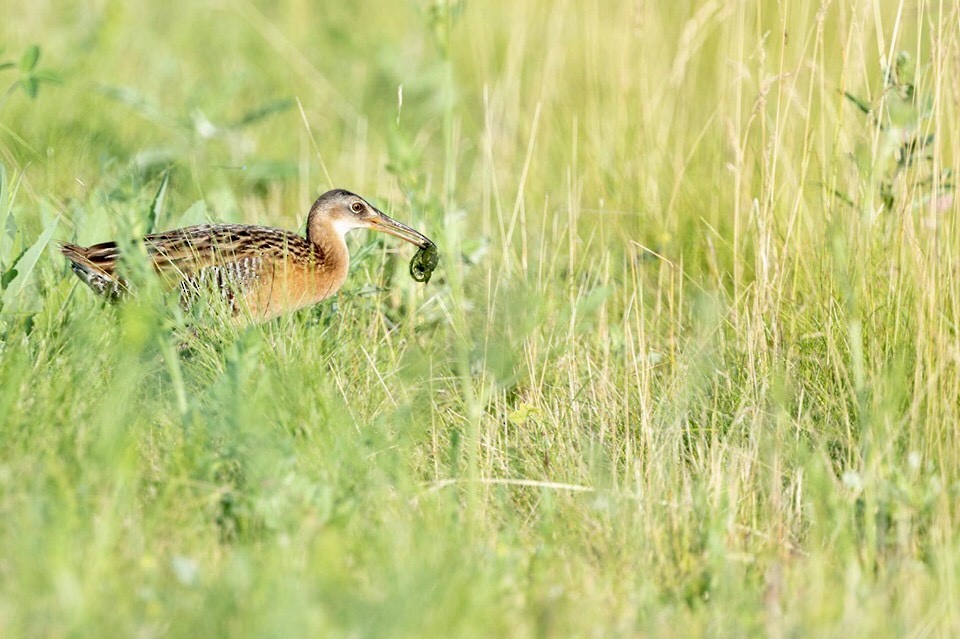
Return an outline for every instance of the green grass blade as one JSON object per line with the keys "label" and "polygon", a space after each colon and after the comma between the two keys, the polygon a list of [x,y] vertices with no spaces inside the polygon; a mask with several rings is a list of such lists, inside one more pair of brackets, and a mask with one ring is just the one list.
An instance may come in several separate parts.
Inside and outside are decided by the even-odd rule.
{"label": "green grass blade", "polygon": [[160,218],[169,183],[169,172],[165,172],[160,185],[153,199],[148,212],[146,233],[150,234],[156,231],[157,222]]}
{"label": "green grass blade", "polygon": [[43,251],[50,241],[59,226],[59,216],[51,221],[38,238],[18,259],[8,270],[16,269],[17,273],[3,293],[3,309],[8,309],[25,288]]}
{"label": "green grass blade", "polygon": [[23,53],[20,60],[20,69],[22,73],[30,73],[35,69],[41,54],[41,48],[37,45],[31,45]]}

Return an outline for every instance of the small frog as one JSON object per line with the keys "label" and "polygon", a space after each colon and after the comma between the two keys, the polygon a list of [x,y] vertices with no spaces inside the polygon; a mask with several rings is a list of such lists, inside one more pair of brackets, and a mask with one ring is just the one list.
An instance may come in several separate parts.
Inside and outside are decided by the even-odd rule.
{"label": "small frog", "polygon": [[411,260],[409,268],[410,275],[415,281],[425,283],[429,282],[432,274],[439,262],[439,253],[435,244],[428,242],[420,247]]}

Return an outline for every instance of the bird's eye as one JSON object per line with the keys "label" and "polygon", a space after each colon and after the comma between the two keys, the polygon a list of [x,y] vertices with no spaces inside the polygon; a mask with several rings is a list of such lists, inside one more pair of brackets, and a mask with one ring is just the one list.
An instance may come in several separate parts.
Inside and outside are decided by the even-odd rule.
{"label": "bird's eye", "polygon": [[363,204],[360,202],[354,202],[351,206],[352,211],[356,213],[359,213],[363,212],[364,208]]}

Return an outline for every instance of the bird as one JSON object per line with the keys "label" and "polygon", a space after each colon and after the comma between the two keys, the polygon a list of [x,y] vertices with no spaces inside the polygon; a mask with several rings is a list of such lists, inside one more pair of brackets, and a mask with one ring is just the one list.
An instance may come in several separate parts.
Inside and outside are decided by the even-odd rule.
{"label": "bird", "polygon": [[[390,234],[418,246],[419,250],[411,264],[411,275],[419,281],[427,281],[437,262],[435,244],[422,233],[391,218],[360,196],[344,189],[333,189],[321,195],[310,208],[304,236],[280,228],[238,224],[202,224],[144,236],[142,242],[148,261],[168,287],[179,291],[181,306],[188,307],[210,293],[225,303],[231,315],[241,322],[264,322],[284,314],[319,303],[335,294],[345,282],[349,266],[349,253],[345,240],[346,234],[354,229],[365,228]],[[114,240],[85,247],[61,241],[59,250],[67,258],[74,273],[97,294],[113,302],[128,293],[129,287],[121,272],[121,249]],[[424,261],[427,269],[425,280],[422,276]]]}

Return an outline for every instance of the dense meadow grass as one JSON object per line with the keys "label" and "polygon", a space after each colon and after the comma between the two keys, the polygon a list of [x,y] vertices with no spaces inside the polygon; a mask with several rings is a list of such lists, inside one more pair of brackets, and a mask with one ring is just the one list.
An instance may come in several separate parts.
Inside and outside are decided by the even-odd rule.
{"label": "dense meadow grass", "polygon": [[[944,0],[407,1],[341,2],[0,0],[0,106],[0,636],[518,636],[960,636],[960,228],[953,188],[960,152],[960,8]],[[439,242],[443,261],[428,286],[406,275],[412,247],[374,233],[353,233],[351,275],[336,299],[263,325],[243,329],[186,316],[147,278],[129,303],[105,306],[72,275],[54,246],[56,238],[83,244],[210,220],[303,228],[309,203],[332,185],[356,191]]]}

